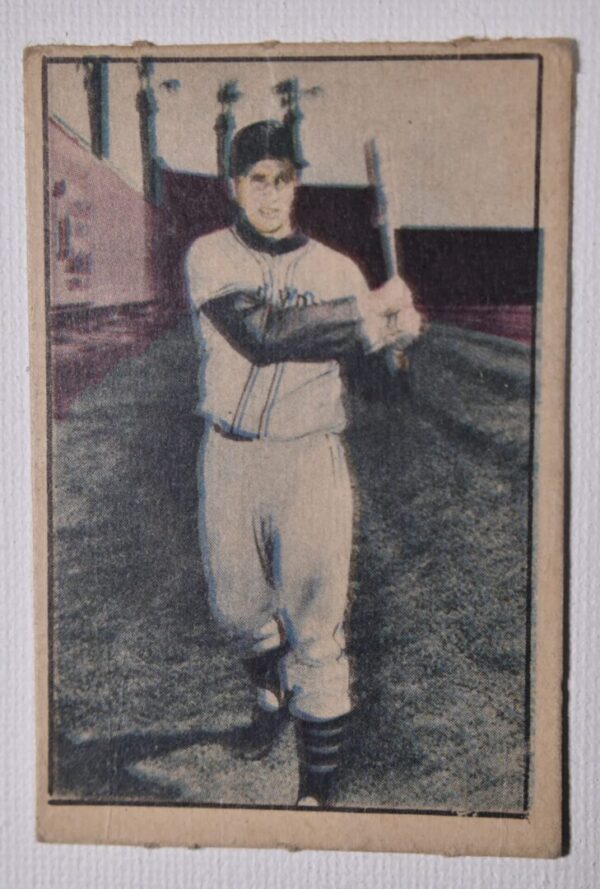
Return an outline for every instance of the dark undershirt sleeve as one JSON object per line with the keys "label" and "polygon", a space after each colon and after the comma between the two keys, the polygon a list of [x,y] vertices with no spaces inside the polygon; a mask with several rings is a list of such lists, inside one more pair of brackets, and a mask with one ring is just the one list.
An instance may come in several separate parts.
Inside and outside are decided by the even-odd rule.
{"label": "dark undershirt sleeve", "polygon": [[361,342],[361,323],[356,297],[349,296],[314,305],[281,307],[267,303],[257,292],[238,291],[208,300],[200,309],[232,346],[254,364],[258,366],[287,361],[319,361],[344,358],[355,354]]}

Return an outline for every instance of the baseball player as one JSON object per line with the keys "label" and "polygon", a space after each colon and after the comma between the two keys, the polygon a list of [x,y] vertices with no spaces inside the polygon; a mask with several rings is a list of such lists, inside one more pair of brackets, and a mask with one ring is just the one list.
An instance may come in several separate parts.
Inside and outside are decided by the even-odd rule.
{"label": "baseball player", "polygon": [[400,337],[419,336],[421,319],[406,285],[397,276],[375,291],[370,291],[358,267],[349,258],[306,236],[294,224],[294,200],[299,168],[289,127],[274,121],[261,121],[239,130],[232,144],[231,169],[237,212],[236,224],[195,240],[186,259],[189,292],[200,349],[200,412],[206,423],[199,458],[199,525],[202,553],[213,615],[237,640],[243,662],[255,685],[257,696],[245,756],[264,757],[275,741],[289,713],[296,720],[300,754],[299,805],[328,805],[351,707],[343,625],[347,600],[353,517],[353,495],[341,434],[346,426],[339,362],[361,349],[369,353],[387,347]]}

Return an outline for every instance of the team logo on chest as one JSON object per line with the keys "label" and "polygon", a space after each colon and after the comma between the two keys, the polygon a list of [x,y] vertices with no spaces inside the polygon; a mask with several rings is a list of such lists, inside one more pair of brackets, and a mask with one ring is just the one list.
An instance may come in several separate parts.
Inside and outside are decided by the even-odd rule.
{"label": "team logo on chest", "polygon": [[299,307],[314,305],[317,301],[316,297],[311,291],[301,292],[296,287],[286,287],[278,290],[278,301],[280,306],[285,307],[290,307],[294,306]]}
{"label": "team logo on chest", "polygon": [[298,307],[303,307],[313,305],[319,302],[315,294],[311,291],[300,292],[298,288],[290,286],[286,286],[275,291],[266,285],[262,285],[259,289],[259,297],[270,303],[275,304],[283,308]]}

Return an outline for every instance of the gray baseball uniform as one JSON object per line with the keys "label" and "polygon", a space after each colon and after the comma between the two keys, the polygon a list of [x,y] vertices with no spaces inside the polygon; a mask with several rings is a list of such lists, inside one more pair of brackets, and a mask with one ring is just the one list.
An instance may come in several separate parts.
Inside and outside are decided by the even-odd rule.
{"label": "gray baseball uniform", "polygon": [[[348,664],[344,649],[343,625],[351,551],[353,494],[340,434],[346,425],[339,360],[364,344],[357,300],[369,290],[359,268],[349,258],[299,233],[279,240],[264,237],[242,222],[199,239],[190,248],[187,261],[189,289],[200,349],[200,398],[198,408],[207,425],[199,457],[200,537],[213,614],[234,634],[247,654],[269,651],[286,640],[289,646],[281,665],[282,678],[290,695],[289,710],[301,719],[330,719],[350,711]],[[264,700],[262,707],[276,706],[277,701]]]}

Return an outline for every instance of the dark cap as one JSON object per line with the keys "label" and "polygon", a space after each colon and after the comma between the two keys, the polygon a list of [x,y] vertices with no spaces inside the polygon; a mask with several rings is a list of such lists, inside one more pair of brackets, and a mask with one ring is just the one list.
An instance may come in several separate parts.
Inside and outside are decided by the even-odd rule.
{"label": "dark cap", "polygon": [[289,160],[298,169],[305,165],[298,161],[291,129],[287,125],[274,120],[267,120],[254,123],[243,128],[236,133],[232,143],[230,165],[230,173],[232,177],[245,175],[252,166],[261,160],[268,158],[279,160]]}

